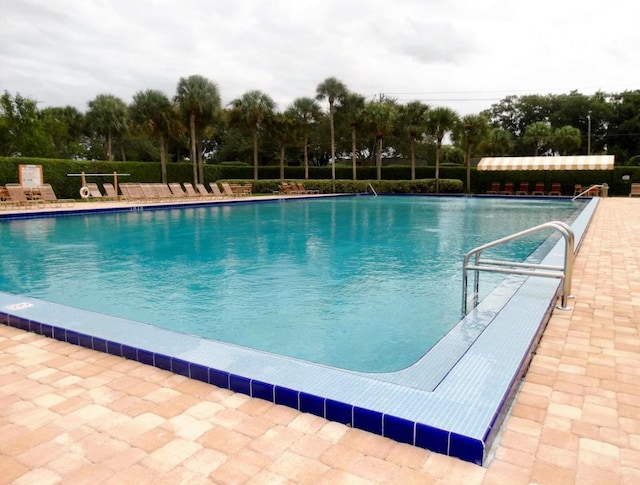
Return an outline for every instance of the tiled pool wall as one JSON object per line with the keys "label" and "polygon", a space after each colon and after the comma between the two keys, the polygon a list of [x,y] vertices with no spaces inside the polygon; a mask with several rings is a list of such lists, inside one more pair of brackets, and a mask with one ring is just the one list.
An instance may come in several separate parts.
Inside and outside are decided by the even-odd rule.
{"label": "tiled pool wall", "polygon": [[[23,330],[149,365],[210,384],[282,405],[396,440],[481,465],[485,464],[492,445],[555,304],[559,283],[554,280],[529,278],[520,291],[510,297],[507,305],[435,388],[415,388],[400,377],[397,382],[379,379],[374,375],[350,372],[194,337],[33,299],[0,292],[0,323]],[[581,240],[597,203],[594,198],[573,224],[577,244]],[[526,321],[518,323],[521,331],[507,336],[509,325],[515,318]],[[407,371],[429,372],[429,366]],[[495,341],[499,338],[506,338],[506,342]],[[516,338],[516,345],[508,344]],[[473,318],[474,309],[467,318]]]}

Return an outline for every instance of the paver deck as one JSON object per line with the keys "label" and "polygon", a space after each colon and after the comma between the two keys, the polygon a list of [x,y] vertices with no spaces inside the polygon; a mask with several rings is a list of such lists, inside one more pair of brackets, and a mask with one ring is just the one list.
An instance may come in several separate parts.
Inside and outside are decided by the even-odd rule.
{"label": "paver deck", "polygon": [[609,198],[601,200],[574,264],[573,292],[576,298],[571,311],[554,311],[495,447],[493,459],[486,468],[393,441],[284,407],[195,381],[165,371],[0,325],[0,483],[31,484],[66,483],[360,483],[569,484],[573,483],[640,484],[640,199]]}

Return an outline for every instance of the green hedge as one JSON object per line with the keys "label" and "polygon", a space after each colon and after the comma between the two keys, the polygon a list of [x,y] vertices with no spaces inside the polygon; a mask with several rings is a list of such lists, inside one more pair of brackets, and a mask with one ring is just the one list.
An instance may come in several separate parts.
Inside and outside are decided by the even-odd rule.
{"label": "green hedge", "polygon": [[[121,177],[119,181],[140,182],[161,182],[160,164],[156,162],[120,162],[60,160],[53,159],[0,157],[0,185],[18,181],[18,165],[23,164],[42,165],[44,181],[51,184],[60,198],[78,198],[80,177],[67,177],[68,173],[112,173],[116,171],[120,174],[129,173],[127,177]],[[640,183],[640,167],[622,166],[610,171],[479,171],[471,170],[472,193],[486,193],[492,182],[512,182],[516,188],[522,182],[529,182],[532,188],[535,183],[544,182],[547,192],[553,183],[561,183],[564,195],[572,195],[575,183],[584,186],[606,182],[610,187],[609,194],[625,196],[629,194],[631,182]],[[368,166],[357,168],[358,181],[352,181],[352,169],[350,165],[336,165],[336,191],[341,192],[365,192],[360,188],[371,182],[376,188],[383,187],[379,192],[396,193],[418,192],[423,193],[434,192],[426,184],[435,177],[435,167],[416,167],[416,181],[410,181],[410,167],[402,165],[382,166],[382,181],[376,181],[376,167]],[[232,162],[227,164],[204,165],[204,183],[221,180],[253,181],[253,167]],[[303,167],[285,167],[285,180],[302,180],[311,188],[331,193],[331,167],[309,167],[309,180],[305,180]],[[440,190],[445,193],[456,193],[465,190],[457,184],[466,180],[466,169],[458,166],[441,166],[440,171]],[[169,163],[167,169],[168,182],[184,182],[193,180],[193,168],[189,162]],[[262,193],[270,193],[278,188],[276,182],[280,177],[279,166],[260,166],[259,171],[260,183],[264,182],[265,189]],[[100,183],[112,181],[112,176],[90,178],[89,181]],[[385,183],[390,181],[400,182],[385,190]],[[628,180],[623,180],[623,176],[628,176]]]}

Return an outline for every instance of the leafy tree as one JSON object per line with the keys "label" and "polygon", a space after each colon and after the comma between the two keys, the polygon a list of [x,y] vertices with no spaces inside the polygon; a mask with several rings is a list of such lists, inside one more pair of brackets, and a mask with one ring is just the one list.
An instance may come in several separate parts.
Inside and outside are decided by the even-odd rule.
{"label": "leafy tree", "polygon": [[568,125],[555,129],[552,138],[555,150],[565,156],[569,153],[574,153],[581,146],[581,134],[579,129]]}
{"label": "leafy tree", "polygon": [[66,158],[79,159],[85,157],[85,149],[83,145],[85,119],[83,114],[74,107],[70,106],[64,107],[48,107],[40,111],[39,115],[43,132],[46,133],[49,140],[50,152],[49,157],[62,159]]}
{"label": "leafy tree", "polygon": [[231,119],[232,123],[239,124],[250,130],[252,136],[253,150],[254,180],[258,181],[258,133],[265,123],[273,114],[275,107],[275,103],[269,95],[257,90],[253,90],[247,92],[240,97],[231,102]]}
{"label": "leafy tree", "polygon": [[335,193],[335,141],[334,118],[334,103],[344,97],[348,91],[345,85],[340,81],[334,77],[331,77],[326,79],[316,87],[316,91],[317,95],[316,99],[320,101],[326,98],[329,104],[330,129],[331,143],[331,154],[332,172],[333,190]]}
{"label": "leafy tree", "polygon": [[489,129],[488,120],[482,115],[465,115],[457,125],[456,129],[453,134],[453,139],[459,143],[464,148],[465,152],[466,180],[466,187],[467,193],[471,193],[471,159],[473,150],[479,146],[489,136]]}
{"label": "leafy tree", "polygon": [[446,134],[453,131],[458,121],[458,116],[456,112],[446,107],[438,107],[426,112],[425,116],[427,129],[427,133],[434,137],[436,141],[436,157],[435,178],[436,192],[439,192],[439,169],[442,150],[442,142]]}
{"label": "leafy tree", "polygon": [[322,114],[319,106],[313,98],[306,97],[302,97],[294,100],[291,106],[287,111],[288,116],[294,119],[300,135],[304,152],[305,179],[309,179],[309,165],[308,148],[310,131],[312,126],[317,123]]}
{"label": "leafy tree", "polygon": [[540,122],[535,122],[525,128],[523,139],[524,143],[530,147],[533,147],[535,156],[548,152],[551,148],[552,137],[553,133],[550,125],[548,122],[538,121]]}
{"label": "leafy tree", "polygon": [[383,98],[379,100],[367,103],[365,107],[365,118],[371,126],[375,134],[376,144],[376,156],[377,180],[381,180],[382,155],[383,147],[383,138],[387,135],[391,133],[395,125],[397,114],[397,103],[393,99]]}
{"label": "leafy tree", "polygon": [[190,145],[190,157],[193,167],[194,183],[204,180],[202,151],[197,151],[197,127],[202,128],[207,122],[213,122],[220,111],[221,105],[219,90],[215,83],[200,75],[192,75],[187,78],[179,78],[175,99],[184,115],[188,117],[189,123]]}
{"label": "leafy tree", "polygon": [[158,90],[148,89],[149,90],[137,92],[134,96],[132,105],[130,107],[130,114],[134,125],[149,135],[158,137],[159,144],[162,182],[167,184],[167,174],[168,144],[169,138],[176,124],[177,120],[176,114],[172,103],[166,95]]}
{"label": "leafy tree", "polygon": [[399,106],[398,115],[398,121],[397,126],[401,127],[402,134],[409,138],[410,148],[411,180],[415,180],[416,157],[415,150],[416,140],[422,137],[426,130],[425,115],[429,108],[429,106],[418,101],[414,101],[404,105]]}
{"label": "leafy tree", "polygon": [[114,137],[120,136],[125,134],[127,130],[127,106],[121,99],[113,95],[105,94],[101,94],[87,104],[89,108],[86,116],[89,126],[104,137],[106,148],[106,159],[113,162],[113,143]]}
{"label": "leafy tree", "polygon": [[0,100],[0,154],[7,156],[17,156],[30,157],[46,155],[47,138],[42,129],[36,101],[17,94],[14,98],[6,90]]}
{"label": "leafy tree", "polygon": [[[610,116],[606,118],[609,122],[608,129],[605,140],[608,148],[608,152],[617,156],[621,161],[625,161],[636,155],[640,154],[640,90],[626,91],[611,97],[611,109]],[[595,125],[599,122],[603,121],[599,114],[594,112],[592,116],[592,124]]]}
{"label": "leafy tree", "polygon": [[353,180],[357,180],[357,157],[358,153],[357,144],[357,127],[362,124],[365,110],[365,97],[359,94],[351,92],[347,92],[343,97],[336,113],[337,117],[346,121],[350,129],[351,148],[350,149],[352,161],[352,174]]}

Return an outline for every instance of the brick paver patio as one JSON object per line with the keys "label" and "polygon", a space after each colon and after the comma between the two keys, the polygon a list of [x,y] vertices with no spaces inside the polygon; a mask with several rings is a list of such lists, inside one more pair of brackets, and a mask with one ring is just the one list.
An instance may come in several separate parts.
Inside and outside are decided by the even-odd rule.
{"label": "brick paver patio", "polygon": [[113,484],[178,483],[315,483],[566,484],[640,484],[640,200],[623,198],[602,199],[574,264],[574,310],[554,312],[505,424],[491,462],[484,468],[295,411],[130,361],[0,325],[0,483],[30,484],[69,483]]}

